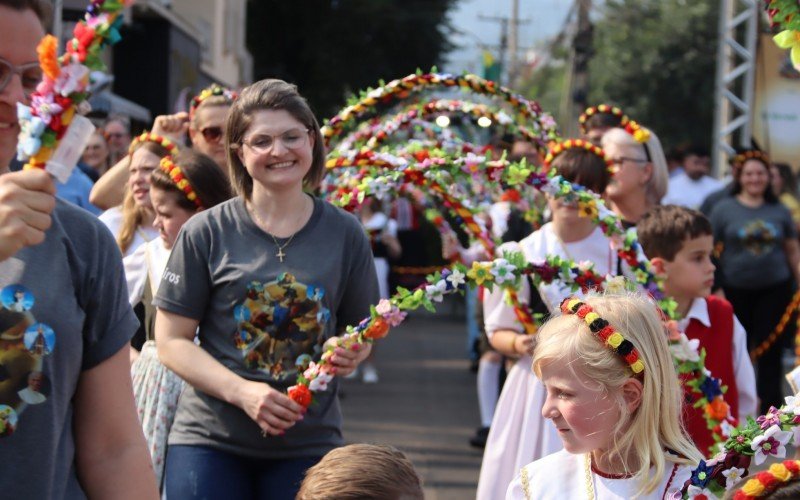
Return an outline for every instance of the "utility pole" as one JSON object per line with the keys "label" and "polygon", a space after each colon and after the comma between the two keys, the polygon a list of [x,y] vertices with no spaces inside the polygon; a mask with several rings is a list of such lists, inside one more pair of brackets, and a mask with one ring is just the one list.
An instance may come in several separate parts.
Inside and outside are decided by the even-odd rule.
{"label": "utility pole", "polygon": [[573,40],[567,77],[567,92],[561,102],[561,114],[566,124],[564,128],[567,135],[574,136],[578,134],[577,121],[579,116],[587,106],[589,83],[589,75],[588,66],[593,53],[593,28],[589,16],[592,6],[592,0],[576,0],[577,10],[577,26]]}
{"label": "utility pole", "polygon": [[500,36],[499,55],[498,59],[501,69],[500,75],[497,82],[498,84],[502,85],[502,76],[503,72],[506,68],[505,59],[508,43],[508,38],[507,34],[508,28],[508,23],[509,19],[507,17],[499,16],[487,16],[479,13],[479,19],[485,21],[496,22],[500,23],[501,32]]}
{"label": "utility pole", "polygon": [[[515,79],[519,73],[518,68],[518,25],[529,23],[529,20],[522,20],[518,19],[519,8],[518,4],[518,0],[512,0],[512,15],[510,18],[505,16],[488,16],[479,14],[479,19],[486,21],[495,22],[499,23],[501,28],[500,39],[500,53],[498,59],[503,70],[508,77],[503,80],[501,71],[501,77],[497,83],[511,87],[515,83]],[[506,66],[507,54],[509,62]]]}

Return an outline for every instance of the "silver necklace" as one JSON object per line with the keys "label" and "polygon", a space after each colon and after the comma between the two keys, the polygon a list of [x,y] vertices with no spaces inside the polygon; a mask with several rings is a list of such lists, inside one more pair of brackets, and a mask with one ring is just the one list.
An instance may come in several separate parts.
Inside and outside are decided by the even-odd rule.
{"label": "silver necklace", "polygon": [[[296,231],[291,234],[286,242],[282,244],[280,244],[275,236],[270,232],[266,231],[270,236],[273,240],[278,250],[275,256],[280,260],[278,261],[282,263],[287,254],[283,250],[290,244],[294,237],[299,231],[302,228],[298,228]],[[264,222],[260,217],[256,211],[255,206],[250,206],[250,211],[257,221],[262,227],[266,228],[266,224]],[[304,214],[305,208],[299,217],[298,221],[302,219]]]}

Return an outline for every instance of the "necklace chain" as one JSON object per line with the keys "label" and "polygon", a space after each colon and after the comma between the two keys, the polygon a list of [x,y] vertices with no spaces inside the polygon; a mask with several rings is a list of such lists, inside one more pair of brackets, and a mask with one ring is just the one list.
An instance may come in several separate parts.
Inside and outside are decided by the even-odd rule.
{"label": "necklace chain", "polygon": [[[300,230],[302,228],[299,228],[290,235],[285,243],[281,244],[279,243],[277,238],[269,231],[265,231],[272,239],[278,249],[277,253],[275,255],[279,260],[282,263],[287,254],[283,251],[292,241],[295,236]],[[264,228],[267,226],[258,214],[254,206],[250,206],[250,211],[258,223]],[[302,219],[305,211],[305,207],[298,221]]]}

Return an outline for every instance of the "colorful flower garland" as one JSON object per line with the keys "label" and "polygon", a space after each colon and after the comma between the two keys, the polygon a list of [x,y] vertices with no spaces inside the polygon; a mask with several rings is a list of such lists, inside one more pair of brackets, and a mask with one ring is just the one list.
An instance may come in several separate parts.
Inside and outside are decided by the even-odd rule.
{"label": "colorful flower garland", "polygon": [[754,478],[749,480],[743,485],[741,489],[734,494],[733,500],[752,500],[758,498],[767,496],[790,483],[800,479],[800,461],[796,460],[786,460],[781,463],[772,464],[768,470],[756,474]]}
{"label": "colorful flower garland", "polygon": [[587,108],[579,117],[579,124],[581,132],[584,135],[588,132],[586,123],[590,118],[596,114],[609,114],[620,119],[620,127],[624,128],[628,124],[629,118],[623,112],[621,108],[605,104],[600,104],[600,105]]}
{"label": "colorful flower garland", "polygon": [[204,207],[202,202],[194,190],[189,180],[185,175],[177,164],[175,164],[169,156],[164,156],[160,162],[160,169],[167,174],[178,189],[182,191],[188,200],[193,202],[201,211]]}
{"label": "colorful flower garland", "polygon": [[131,154],[136,150],[141,143],[146,142],[152,142],[162,146],[162,147],[168,151],[169,156],[173,156],[178,150],[177,144],[170,139],[150,132],[144,132],[133,139],[129,147],[128,153]]}
{"label": "colorful flower garland", "polygon": [[550,168],[554,160],[562,153],[570,149],[582,149],[590,152],[601,158],[606,165],[609,172],[612,173],[612,162],[606,155],[603,149],[592,143],[586,140],[580,139],[567,139],[567,140],[553,144],[549,149],[544,161],[544,166],[547,172],[555,173]]}
{"label": "colorful flower garland", "polygon": [[773,37],[774,42],[781,48],[790,50],[790,58],[796,70],[800,71],[800,3],[796,0],[766,0],[766,8],[770,18],[771,24],[778,27],[782,30]]}
{"label": "colorful flower garland", "polygon": [[31,97],[31,107],[18,104],[18,117],[21,130],[19,135],[17,155],[19,160],[26,162],[24,168],[46,168],[53,172],[48,164],[68,130],[76,114],[87,110],[88,88],[90,71],[104,71],[105,66],[101,58],[102,49],[120,40],[119,29],[122,23],[122,10],[132,4],[134,0],[92,0],[83,19],[76,24],[72,38],[66,45],[66,53],[58,58],[57,51],[58,40],[48,34],[40,43],[37,50],[44,77]]}
{"label": "colorful flower garland", "polygon": [[[730,430],[730,436],[724,443],[720,452],[709,461],[702,460],[682,488],[680,499],[701,499],[722,498],[726,492],[733,489],[747,476],[751,460],[758,466],[770,458],[785,458],[788,445],[800,446],[800,397],[790,396],[785,398],[785,404],[779,408],[771,407],[766,414],[755,419],[749,416],[744,426]],[[772,469],[773,465],[768,473],[760,473],[755,476],[755,482],[748,481],[735,498],[751,498],[763,495],[775,486],[777,478],[787,478],[783,469]],[[772,471],[777,471],[778,475],[773,478]]]}
{"label": "colorful flower garland", "polygon": [[221,86],[215,83],[213,83],[201,91],[200,93],[193,97],[190,104],[189,113],[190,118],[193,118],[197,110],[203,103],[205,101],[211,97],[218,96],[224,97],[226,104],[232,104],[238,96],[236,92],[230,89]]}
{"label": "colorful flower garland", "polygon": [[739,167],[743,166],[746,161],[753,159],[760,161],[766,165],[770,165],[770,161],[767,154],[759,150],[748,150],[740,153],[734,156],[730,161],[731,165],[735,167]]}

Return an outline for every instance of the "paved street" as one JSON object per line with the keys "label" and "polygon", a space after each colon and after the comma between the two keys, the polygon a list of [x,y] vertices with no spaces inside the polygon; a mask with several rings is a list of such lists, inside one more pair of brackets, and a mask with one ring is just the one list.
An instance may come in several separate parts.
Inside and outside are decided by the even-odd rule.
{"label": "paved street", "polygon": [[465,351],[466,340],[463,305],[447,301],[436,315],[416,310],[407,321],[378,343],[377,363],[381,381],[374,385],[365,385],[359,380],[345,381],[343,405],[345,438],[348,443],[361,442],[384,443],[395,446],[409,455],[424,481],[426,498],[431,500],[474,499],[481,459],[480,451],[470,447],[467,441],[480,422],[475,387],[475,375],[469,371]]}

